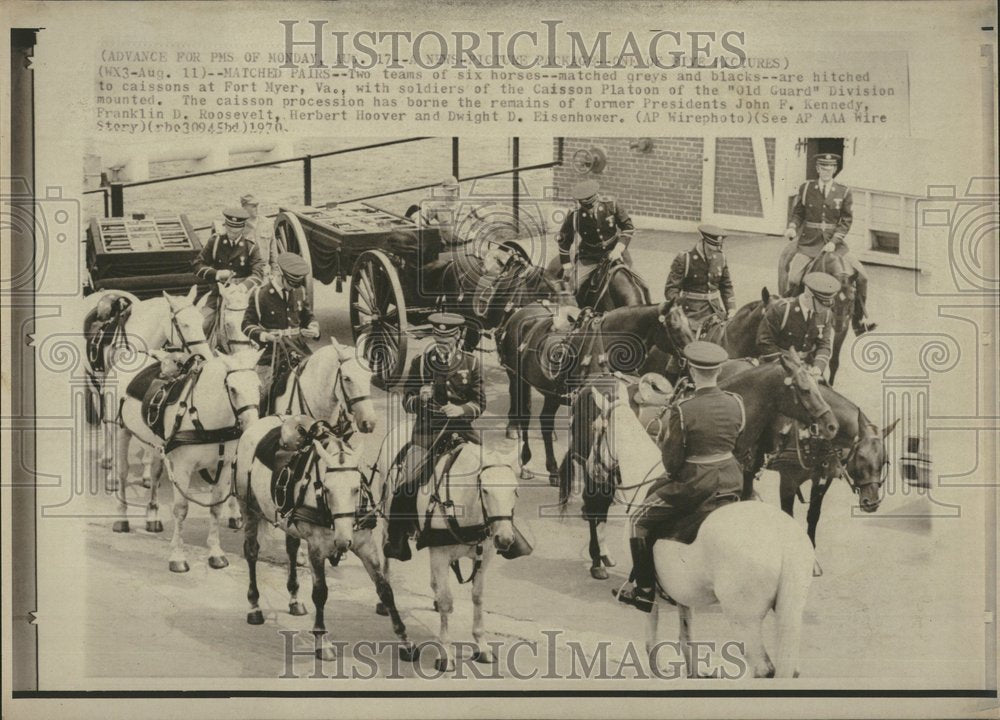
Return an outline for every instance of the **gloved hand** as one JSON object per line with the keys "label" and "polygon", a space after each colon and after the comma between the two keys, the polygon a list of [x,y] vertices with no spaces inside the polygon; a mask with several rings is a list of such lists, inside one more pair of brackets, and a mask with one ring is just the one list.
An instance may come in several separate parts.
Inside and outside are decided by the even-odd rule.
{"label": "gloved hand", "polygon": [[425,385],[420,388],[419,394],[419,398],[422,403],[426,403],[430,402],[433,398],[433,386],[429,385]]}
{"label": "gloved hand", "polygon": [[562,281],[569,290],[573,291],[573,265],[570,263],[566,263],[562,265]]}
{"label": "gloved hand", "polygon": [[262,343],[272,342],[276,339],[276,335],[273,333],[264,331],[260,333],[258,337],[259,341]]}
{"label": "gloved hand", "polygon": [[225,282],[232,278],[234,274],[233,271],[226,269],[217,270],[216,275],[216,280],[219,282]]}
{"label": "gloved hand", "polygon": [[816,377],[822,376],[822,371],[818,366],[813,365],[809,367],[808,372],[812,375]]}
{"label": "gloved hand", "polygon": [[616,244],[611,250],[608,255],[608,258],[612,261],[619,260],[622,256],[624,248],[621,244]]}
{"label": "gloved hand", "polygon": [[305,337],[314,339],[319,337],[320,333],[319,331],[318,322],[314,320],[315,321],[310,322],[306,328],[302,329],[301,334]]}
{"label": "gloved hand", "polygon": [[464,414],[464,410],[459,406],[452,403],[448,403],[442,407],[443,413],[449,418],[453,418],[458,417]]}
{"label": "gloved hand", "polygon": [[835,251],[836,245],[832,242],[827,242],[823,247],[823,251],[827,253],[831,253]]}
{"label": "gloved hand", "polygon": [[785,230],[784,235],[788,240],[794,240],[797,234],[795,228],[790,227]]}

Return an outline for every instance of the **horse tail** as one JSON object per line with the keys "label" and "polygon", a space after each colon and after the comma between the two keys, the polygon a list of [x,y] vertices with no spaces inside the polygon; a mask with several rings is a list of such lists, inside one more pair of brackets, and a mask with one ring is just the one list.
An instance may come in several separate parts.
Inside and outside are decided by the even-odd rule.
{"label": "horse tail", "polygon": [[812,579],[812,571],[815,560],[815,553],[808,538],[797,525],[786,523],[790,530],[784,546],[781,569],[775,604],[777,639],[777,654],[775,660],[775,678],[792,678],[798,675],[798,661],[804,612]]}

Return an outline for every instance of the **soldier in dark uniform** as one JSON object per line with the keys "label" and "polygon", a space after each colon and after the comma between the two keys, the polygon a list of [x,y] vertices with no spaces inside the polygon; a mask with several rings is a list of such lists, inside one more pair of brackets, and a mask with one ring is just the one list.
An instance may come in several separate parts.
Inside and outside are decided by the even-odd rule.
{"label": "soldier in dark uniform", "polygon": [[695,328],[700,327],[705,320],[713,316],[725,321],[735,309],[734,291],[726,257],[722,250],[726,232],[716,226],[703,224],[698,229],[701,237],[692,249],[676,255],[665,285],[665,299],[669,302],[680,301],[685,313]]}
{"label": "soldier in dark uniform", "polygon": [[[563,278],[571,281],[576,293],[577,304],[582,307],[586,300],[588,279],[600,263],[606,258],[613,260],[623,258],[628,266],[633,265],[627,250],[628,238],[622,238],[622,231],[634,231],[634,226],[628,214],[614,199],[600,196],[598,181],[588,180],[578,184],[571,190],[578,206],[566,215],[558,236],[559,255]],[[571,250],[579,237],[575,267],[571,260]]]}
{"label": "soldier in dark uniform", "polygon": [[819,178],[800,185],[785,236],[790,240],[798,238],[798,242],[784,250],[779,261],[779,285],[785,286],[785,295],[796,295],[805,267],[822,252],[837,252],[852,271],[852,279],[856,287],[855,303],[852,319],[855,334],[859,336],[875,328],[875,323],[868,322],[866,310],[868,279],[861,263],[851,254],[845,240],[853,221],[853,197],[848,187],[833,180],[841,156],[831,153],[817,155],[816,167]]}
{"label": "soldier in dark uniform", "polygon": [[[264,392],[268,391],[274,379],[289,371],[294,364],[312,352],[302,337],[319,338],[318,322],[314,318],[305,293],[305,282],[310,269],[309,264],[298,254],[287,252],[280,254],[276,261],[281,274],[272,274],[268,283],[257,288],[251,297],[242,324],[243,331],[254,344],[266,347],[258,362],[257,370]],[[276,353],[275,342],[278,336],[274,331],[287,330],[292,328],[301,328],[301,336],[286,338],[281,351]]]}
{"label": "soldier in dark uniform", "polygon": [[471,423],[482,413],[486,403],[485,390],[479,362],[475,355],[459,348],[460,333],[464,320],[461,316],[445,313],[435,313],[428,318],[434,329],[434,343],[411,363],[406,381],[403,403],[405,411],[416,414],[411,440],[390,508],[390,520],[385,556],[406,561],[411,555],[407,538],[415,529],[416,500],[419,489],[433,474],[436,449],[456,435],[469,442],[481,444],[481,437]]}
{"label": "soldier in dark uniform", "polygon": [[717,381],[721,366],[728,358],[726,350],[712,343],[696,341],[687,345],[684,351],[695,387],[694,395],[677,403],[671,410],[667,435],[661,445],[662,459],[666,474],[652,485],[643,503],[632,516],[630,523],[634,587],[615,592],[619,600],[646,612],[651,612],[655,598],[656,573],[653,560],[652,548],[656,538],[669,536],[676,522],[714,498],[721,504],[739,498],[743,484],[742,470],[732,453],[745,424],[745,410],[740,396],[717,388]]}
{"label": "soldier in dark uniform", "polygon": [[[245,228],[249,215],[243,208],[235,208],[224,211],[226,229],[224,233],[212,235],[194,262],[195,273],[198,277],[219,282],[225,282],[234,278],[240,279],[249,291],[264,282],[265,264],[256,243],[245,235]],[[217,311],[219,298],[217,293],[211,292],[206,305]]]}
{"label": "soldier in dark uniform", "polygon": [[840,282],[826,273],[813,272],[806,275],[804,279],[805,288],[799,296],[791,298],[783,298],[769,306],[758,328],[757,343],[759,356],[764,360],[774,360],[784,351],[794,347],[806,362],[810,363],[812,372],[819,376],[825,370],[831,356],[834,318],[830,308],[836,295],[840,290]]}

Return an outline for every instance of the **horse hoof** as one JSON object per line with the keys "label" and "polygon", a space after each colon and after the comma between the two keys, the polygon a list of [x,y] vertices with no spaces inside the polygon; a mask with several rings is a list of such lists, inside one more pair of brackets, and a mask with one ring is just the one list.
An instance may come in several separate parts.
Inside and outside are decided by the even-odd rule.
{"label": "horse hoof", "polygon": [[514,427],[508,426],[505,433],[506,439],[511,440],[518,440],[518,432]]}
{"label": "horse hoof", "polygon": [[445,658],[437,658],[434,663],[434,668],[440,672],[453,672],[455,669],[455,665],[452,660]]}
{"label": "horse hoof", "polygon": [[528,467],[522,466],[520,473],[520,480],[530,480],[534,478],[534,473],[526,468]]}
{"label": "horse hoof", "polygon": [[560,482],[559,475],[554,473],[549,473],[549,482],[550,486],[555,487],[559,487]]}
{"label": "horse hoof", "polygon": [[593,579],[600,580],[606,580],[610,577],[607,571],[603,566],[598,564],[591,567],[590,569],[590,573]]}
{"label": "horse hoof", "polygon": [[115,521],[113,525],[113,532],[120,533],[126,533],[130,532],[130,528],[129,521],[125,520],[126,521]]}
{"label": "horse hoof", "polygon": [[814,561],[814,565],[812,573],[813,577],[818,577],[823,576],[823,572],[822,568],[818,562],[819,561]]}
{"label": "horse hoof", "polygon": [[400,646],[398,652],[400,659],[406,662],[416,662],[419,658],[419,648],[411,643]]}
{"label": "horse hoof", "polygon": [[208,559],[208,565],[213,569],[223,569],[229,565],[228,559],[224,556],[210,556]]}
{"label": "horse hoof", "polygon": [[388,610],[383,602],[378,602],[375,609],[376,614],[385,617],[389,616]]}
{"label": "horse hoof", "polygon": [[601,555],[600,559],[602,563],[605,567],[615,567],[616,563],[610,556],[606,555]]}
{"label": "horse hoof", "polygon": [[316,649],[315,653],[317,658],[322,660],[329,661],[336,659],[336,654],[332,646],[327,645]]}
{"label": "horse hoof", "polygon": [[180,573],[189,572],[189,563],[185,560],[180,561],[169,561],[169,568],[171,572]]}
{"label": "horse hoof", "polygon": [[247,623],[253,625],[260,625],[264,624],[264,616],[261,610],[257,608],[257,610],[252,611],[247,614]]}
{"label": "horse hoof", "polygon": [[439,612],[439,605],[437,601],[435,599],[433,602],[433,609],[435,612]]}
{"label": "horse hoof", "polygon": [[243,522],[241,518],[234,518],[232,517],[228,519],[228,526],[230,529],[237,530],[243,528]]}
{"label": "horse hoof", "polygon": [[146,531],[150,533],[163,533],[163,526],[162,521],[157,520],[155,521],[146,521]]}
{"label": "horse hoof", "polygon": [[487,651],[480,651],[478,650],[473,653],[472,658],[473,661],[481,664],[495,664],[495,659],[491,653]]}
{"label": "horse hoof", "polygon": [[302,616],[307,614],[307,610],[303,603],[296,601],[289,604],[289,611],[291,615],[296,616]]}
{"label": "horse hoof", "polygon": [[104,470],[108,470],[112,469],[113,465],[113,461],[111,457],[102,458],[99,464],[99,467]]}

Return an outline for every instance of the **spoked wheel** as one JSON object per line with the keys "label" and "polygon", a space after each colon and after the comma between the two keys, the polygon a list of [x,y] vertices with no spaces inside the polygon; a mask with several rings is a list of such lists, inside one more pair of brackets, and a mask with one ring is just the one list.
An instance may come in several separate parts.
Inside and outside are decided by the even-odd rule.
{"label": "spoked wheel", "polygon": [[[274,240],[278,253],[291,252],[301,255],[312,269],[311,253],[305,233],[299,220],[293,213],[283,210],[276,216],[274,224]],[[306,295],[309,306],[315,308],[313,303],[314,283],[312,272],[306,277]]]}
{"label": "spoked wheel", "polygon": [[373,374],[373,380],[384,389],[388,389],[402,377],[407,357],[407,322],[405,301],[396,269],[386,254],[377,250],[370,250],[363,253],[354,264],[350,294],[350,317],[356,347],[361,356],[366,360]]}

